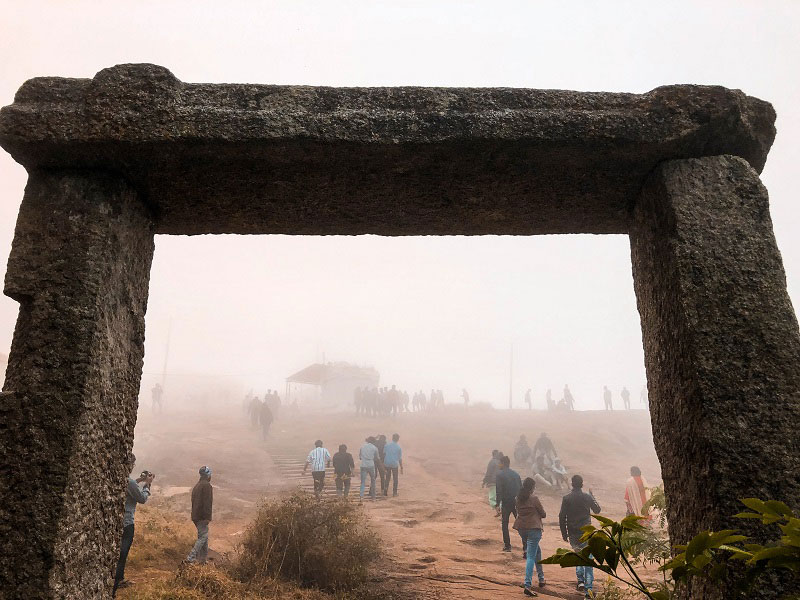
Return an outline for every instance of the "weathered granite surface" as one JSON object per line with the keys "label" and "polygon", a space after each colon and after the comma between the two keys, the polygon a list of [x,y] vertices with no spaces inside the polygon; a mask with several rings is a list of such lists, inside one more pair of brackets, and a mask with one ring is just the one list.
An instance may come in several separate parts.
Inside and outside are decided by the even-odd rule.
{"label": "weathered granite surface", "polygon": [[[674,544],[685,543],[702,529],[741,529],[748,524],[730,517],[744,509],[738,499],[750,497],[781,500],[800,510],[800,332],[787,291],[782,261],[773,235],[767,193],[754,170],[743,159],[728,156],[666,162],[653,173],[641,193],[630,234],[635,288],[642,325],[654,437],[669,504],[668,514],[670,535]],[[693,589],[692,598],[728,598],[725,588]],[[778,585],[752,597],[780,597]]]}
{"label": "weathered granite surface", "polygon": [[167,69],[152,65],[121,65],[101,71],[92,79],[35,78],[22,85],[13,104],[0,110],[0,144],[27,168],[107,168],[124,175],[154,209],[159,233],[455,234],[612,233],[627,233],[629,210],[647,174],[663,160],[725,154],[742,156],[760,172],[774,137],[774,112],[770,104],[724,88],[685,85],[659,88],[644,95],[499,88],[336,88],[289,86],[188,84],[178,81]]}
{"label": "weathered granite surface", "polygon": [[153,229],[149,211],[125,182],[116,177],[94,173],[34,173],[30,176],[19,216],[5,283],[5,293],[21,304],[0,405],[0,557],[0,598],[7,600],[108,598],[107,584],[116,561],[122,527],[127,455],[132,446],[144,346],[144,324],[150,265],[154,247]]}

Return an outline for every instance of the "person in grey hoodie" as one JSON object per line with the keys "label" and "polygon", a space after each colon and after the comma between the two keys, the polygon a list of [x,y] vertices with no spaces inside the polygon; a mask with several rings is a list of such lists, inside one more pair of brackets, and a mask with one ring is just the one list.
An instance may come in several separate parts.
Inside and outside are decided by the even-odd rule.
{"label": "person in grey hoodie", "polygon": [[[117,588],[128,586],[129,582],[124,579],[124,575],[127,558],[134,538],[134,529],[135,512],[137,504],[144,504],[150,496],[150,487],[155,476],[149,472],[145,472],[136,480],[129,476],[126,489],[126,497],[124,507],[123,532],[120,549],[120,555],[116,569],[112,594],[115,598]],[[135,466],[136,460],[135,454],[131,453],[128,462],[128,471],[132,472]]]}

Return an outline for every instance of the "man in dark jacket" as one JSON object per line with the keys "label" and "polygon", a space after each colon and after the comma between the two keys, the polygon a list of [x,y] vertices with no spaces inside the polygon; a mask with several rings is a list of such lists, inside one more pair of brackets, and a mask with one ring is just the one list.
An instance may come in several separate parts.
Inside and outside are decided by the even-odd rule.
{"label": "man in dark jacket", "polygon": [[208,546],[209,524],[212,519],[213,489],[210,482],[212,473],[210,467],[204,466],[199,469],[200,479],[191,492],[192,506],[191,518],[197,529],[198,539],[186,559],[189,563],[198,561],[203,563],[207,560]]}
{"label": "man in dark jacket", "polygon": [[[572,491],[563,497],[559,518],[559,522],[563,540],[569,542],[574,551],[578,551],[585,547],[586,543],[580,541],[583,534],[581,528],[591,523],[591,513],[600,513],[601,509],[590,490],[588,494],[582,491],[583,479],[580,475],[573,475],[572,480]],[[576,568],[577,582],[577,590],[585,592],[585,598],[591,598],[593,583],[593,568],[580,566]]]}
{"label": "man in dark jacket", "polygon": [[495,506],[501,506],[502,532],[504,544],[503,552],[511,552],[511,548],[510,537],[508,527],[510,515],[517,516],[516,505],[516,497],[522,485],[521,479],[518,473],[510,468],[510,460],[508,456],[502,456],[500,459],[500,467],[496,475],[496,502]]}

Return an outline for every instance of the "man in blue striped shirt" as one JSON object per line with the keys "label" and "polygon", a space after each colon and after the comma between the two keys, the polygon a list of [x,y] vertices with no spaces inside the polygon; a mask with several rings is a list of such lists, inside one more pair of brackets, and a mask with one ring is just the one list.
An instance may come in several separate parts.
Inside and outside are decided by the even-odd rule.
{"label": "man in blue striped shirt", "polygon": [[320,498],[322,492],[324,487],[325,471],[326,466],[330,466],[331,459],[331,455],[328,450],[324,448],[322,440],[316,440],[314,449],[312,449],[308,456],[303,471],[304,476],[310,464],[311,465],[312,475],[314,486],[315,497]]}

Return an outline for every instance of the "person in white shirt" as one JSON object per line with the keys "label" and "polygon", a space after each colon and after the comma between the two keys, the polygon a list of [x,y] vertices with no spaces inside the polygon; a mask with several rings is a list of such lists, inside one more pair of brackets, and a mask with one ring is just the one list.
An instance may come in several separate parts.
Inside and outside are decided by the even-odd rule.
{"label": "person in white shirt", "polygon": [[359,500],[363,499],[367,475],[370,477],[370,493],[372,500],[375,500],[376,494],[375,486],[376,472],[376,460],[379,460],[379,450],[375,444],[376,440],[371,436],[365,439],[365,444],[359,449],[360,467],[360,473],[361,479]]}
{"label": "person in white shirt", "polygon": [[314,449],[312,449],[307,458],[303,471],[304,476],[310,464],[314,486],[314,491],[316,498],[320,497],[324,488],[325,472],[326,466],[330,466],[331,460],[331,455],[328,450],[324,448],[322,440],[316,440]]}

